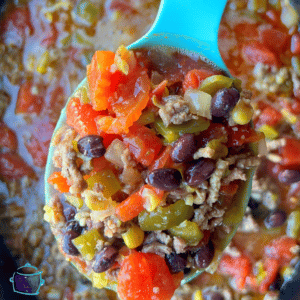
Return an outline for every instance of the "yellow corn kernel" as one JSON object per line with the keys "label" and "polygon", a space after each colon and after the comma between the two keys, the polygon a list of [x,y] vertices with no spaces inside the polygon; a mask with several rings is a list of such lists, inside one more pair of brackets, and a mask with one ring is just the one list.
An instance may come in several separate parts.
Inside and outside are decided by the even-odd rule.
{"label": "yellow corn kernel", "polygon": [[261,132],[263,132],[266,138],[266,139],[270,140],[274,140],[275,139],[279,136],[279,132],[274,128],[269,125],[265,124],[266,125],[262,125],[258,130]]}
{"label": "yellow corn kernel", "polygon": [[37,72],[41,74],[45,74],[50,63],[50,56],[49,51],[46,50],[42,55],[39,60],[38,62],[37,71]]}
{"label": "yellow corn kernel", "polygon": [[169,90],[166,86],[163,93],[163,97],[165,97],[169,96]]}
{"label": "yellow corn kernel", "polygon": [[85,203],[87,206],[89,208],[94,211],[106,210],[114,206],[115,202],[110,198],[106,199],[100,199],[90,191],[87,191],[85,194]]}
{"label": "yellow corn kernel", "polygon": [[202,293],[202,291],[201,290],[197,290],[194,294],[193,296],[193,300],[203,300]]}
{"label": "yellow corn kernel", "polygon": [[281,269],[280,273],[283,278],[285,281],[291,278],[291,277],[294,273],[295,269],[289,266],[285,266]]}
{"label": "yellow corn kernel", "polygon": [[297,117],[292,113],[285,109],[282,109],[281,112],[284,118],[287,122],[291,124],[295,124],[297,121]]}
{"label": "yellow corn kernel", "polygon": [[97,287],[95,288],[101,289],[107,286],[108,284],[108,278],[107,280],[105,272],[99,273],[93,272],[92,275],[92,283],[93,287]]}
{"label": "yellow corn kernel", "polygon": [[71,241],[81,254],[86,260],[92,260],[97,250],[96,246],[98,241],[103,239],[97,229],[93,229],[84,233]]}
{"label": "yellow corn kernel", "polygon": [[139,246],[143,243],[144,237],[144,231],[140,229],[137,225],[133,225],[128,231],[122,234],[122,237],[126,246],[131,249],[137,248]]}
{"label": "yellow corn kernel", "polygon": [[119,56],[116,56],[115,61],[115,63],[119,71],[121,71],[123,74],[128,75],[129,71],[129,66],[127,62]]}
{"label": "yellow corn kernel", "polygon": [[44,208],[45,213],[44,216],[44,220],[48,222],[52,222],[54,218],[54,212],[52,208],[53,207],[51,207],[47,205],[45,205]]}
{"label": "yellow corn kernel", "polygon": [[76,140],[72,140],[73,149],[77,152],[79,152],[77,145],[77,141]]}
{"label": "yellow corn kernel", "polygon": [[69,195],[67,195],[66,198],[67,201],[72,205],[79,209],[82,207],[84,202],[83,203],[83,199],[81,199],[81,198]]}
{"label": "yellow corn kernel", "polygon": [[193,206],[194,202],[194,196],[192,194],[188,194],[184,199],[186,205]]}
{"label": "yellow corn kernel", "polygon": [[234,122],[240,125],[244,125],[249,123],[250,122],[253,115],[254,111],[251,105],[248,103],[242,100],[240,100],[237,104],[232,111],[231,115]]}
{"label": "yellow corn kernel", "polygon": [[260,260],[256,265],[256,279],[259,285],[262,281],[263,281],[267,274],[265,270],[264,269],[263,264]]}
{"label": "yellow corn kernel", "polygon": [[154,191],[146,187],[145,187],[142,192],[142,197],[144,198],[145,202],[144,206],[146,210],[150,212],[154,210],[155,210],[156,207],[158,207],[161,201],[161,199],[157,197],[157,196]]}

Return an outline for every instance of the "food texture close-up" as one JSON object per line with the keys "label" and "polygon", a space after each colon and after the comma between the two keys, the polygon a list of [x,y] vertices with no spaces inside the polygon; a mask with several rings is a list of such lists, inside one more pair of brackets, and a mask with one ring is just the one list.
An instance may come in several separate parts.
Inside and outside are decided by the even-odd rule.
{"label": "food texture close-up", "polygon": [[[60,300],[280,300],[300,299],[300,40],[298,3],[287,0],[219,0],[226,5],[218,30],[218,47],[226,69],[197,53],[159,45],[140,49],[129,46],[149,31],[164,6],[157,0],[14,0],[0,2],[0,230],[1,237],[0,258],[0,298]],[[200,9],[192,12],[201,17]]]}

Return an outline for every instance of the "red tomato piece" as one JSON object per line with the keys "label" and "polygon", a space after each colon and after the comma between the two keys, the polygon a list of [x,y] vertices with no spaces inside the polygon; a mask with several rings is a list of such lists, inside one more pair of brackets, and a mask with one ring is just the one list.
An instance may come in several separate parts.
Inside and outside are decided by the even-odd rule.
{"label": "red tomato piece", "polygon": [[131,1],[125,0],[113,0],[111,1],[110,2],[109,9],[112,10],[118,10],[125,13],[134,13],[135,11],[135,10]]}
{"label": "red tomato piece", "polygon": [[279,153],[282,157],[281,163],[279,163],[283,166],[292,168],[300,165],[300,141],[297,140],[292,138],[286,138],[286,145],[282,147],[279,149]]}
{"label": "red tomato piece", "polygon": [[0,153],[0,175],[9,180],[14,179],[19,179],[25,176],[32,176],[34,173],[33,169],[17,154],[15,153]]}
{"label": "red tomato piece", "polygon": [[261,39],[262,44],[269,48],[271,50],[277,52],[281,52],[285,50],[287,48],[288,44],[288,34],[280,30],[272,28],[264,28],[259,31],[260,41]]}
{"label": "red tomato piece", "polygon": [[81,104],[80,99],[78,98],[73,98],[68,103],[66,112],[67,118],[67,124],[72,127],[82,136],[93,134],[96,135],[98,134],[95,118],[99,116],[103,114],[103,113],[95,111],[90,104]]}
{"label": "red tomato piece", "polygon": [[4,147],[10,149],[8,150],[14,151],[17,149],[18,143],[16,135],[14,131],[8,127],[4,123],[0,122],[0,147]]}
{"label": "red tomato piece", "polygon": [[149,168],[149,170],[150,172],[156,169],[162,168],[165,167],[169,167],[170,164],[172,164],[171,156],[170,155],[172,150],[172,146],[168,144],[161,154],[153,163]]}
{"label": "red tomato piece", "polygon": [[101,117],[97,118],[97,125],[99,132],[103,132],[111,134],[117,134],[128,133],[130,125],[131,127],[135,121],[137,121],[141,114],[143,109],[147,106],[149,99],[150,85],[150,81],[147,74],[146,70],[135,70],[130,76],[125,84],[119,84],[115,97],[111,97],[109,100],[111,113],[116,115],[116,117],[109,116]]}
{"label": "red tomato piece", "polygon": [[296,255],[290,250],[294,247],[297,246],[297,241],[294,239],[290,237],[284,236],[274,239],[274,240],[264,248],[265,255],[270,258],[277,259],[280,263],[281,264],[285,264],[290,262],[290,260]]}
{"label": "red tomato piece", "polygon": [[269,287],[275,280],[278,274],[279,268],[279,264],[277,260],[268,258],[264,262],[264,268],[266,272],[266,276],[262,281],[260,284],[259,288],[259,292],[262,293],[262,294],[267,292],[269,288]]}
{"label": "red tomato piece", "polygon": [[61,172],[53,172],[49,177],[48,179],[48,183],[52,184],[56,190],[57,189],[59,192],[64,193],[68,193],[70,188],[70,186],[68,183],[66,178],[62,176]]}
{"label": "red tomato piece", "polygon": [[258,42],[254,41],[250,42],[252,43],[247,43],[242,46],[242,54],[244,58],[249,64],[253,64],[262,63],[273,66],[278,66],[278,60],[275,54],[269,49],[264,45]]}
{"label": "red tomato piece", "polygon": [[183,87],[184,91],[188,89],[198,89],[201,84],[203,80],[210,76],[220,74],[220,72],[211,70],[203,69],[195,69],[190,71],[189,71],[184,78],[183,85]]}
{"label": "red tomato piece", "polygon": [[265,14],[265,16],[269,23],[270,23],[276,26],[281,23],[280,16],[280,12],[272,9],[271,10],[267,10]]}
{"label": "red tomato piece", "polygon": [[123,76],[121,72],[117,70],[113,74],[111,71],[111,67],[114,62],[115,54],[111,51],[96,51],[92,59],[91,64],[87,66],[87,78],[89,83],[91,99],[94,110],[98,111],[102,110],[106,110],[108,107],[108,100],[109,98],[115,90],[118,84]]}
{"label": "red tomato piece", "polygon": [[32,126],[30,139],[26,140],[25,145],[27,149],[32,157],[34,165],[38,167],[45,167],[47,160],[48,152],[51,139],[53,132],[55,128],[55,123],[48,118],[44,118],[41,120],[37,120]]}
{"label": "red tomato piece", "polygon": [[131,195],[130,196],[119,204],[117,206],[115,211],[118,218],[123,222],[129,221],[138,216],[140,212],[144,210],[144,200],[142,196],[140,195],[140,191],[139,191]]}
{"label": "red tomato piece", "polygon": [[227,135],[227,132],[225,126],[217,123],[211,123],[207,130],[204,131],[199,134],[197,138],[197,142],[199,143],[198,147],[205,147],[205,146],[210,140],[214,139],[218,139],[222,137]]}
{"label": "red tomato piece", "polygon": [[258,35],[257,24],[243,23],[238,23],[234,28],[234,32],[235,32],[238,39],[243,41],[247,39],[256,39]]}
{"label": "red tomato piece", "polygon": [[157,96],[159,98],[161,98],[163,95],[165,91],[166,86],[167,88],[168,80],[163,80],[161,83],[152,90],[151,94]]}
{"label": "red tomato piece", "polygon": [[233,147],[240,146],[246,143],[250,143],[257,142],[262,139],[264,138],[264,134],[261,132],[257,132],[253,129],[251,127],[248,123],[247,125],[236,125],[231,127],[227,127],[228,136],[228,140],[226,144],[229,147]]}
{"label": "red tomato piece", "polygon": [[34,94],[33,91],[33,83],[29,81],[25,81],[20,87],[17,100],[15,112],[17,114],[23,113],[26,114],[30,114],[34,113],[38,115],[39,115],[42,109],[44,102],[44,100],[42,96]]}
{"label": "red tomato piece", "polygon": [[136,252],[136,253],[131,254],[125,258],[121,265],[121,269],[118,276],[118,292],[122,300],[136,300],[140,299],[147,300],[170,300],[176,288],[171,274],[164,259],[157,254],[147,253],[140,253]]}
{"label": "red tomato piece", "polygon": [[281,112],[280,112],[271,106],[268,106],[262,110],[258,118],[259,119],[255,121],[256,128],[258,128],[266,124],[271,126],[275,126],[279,124],[282,119],[282,115]]}
{"label": "red tomato piece", "polygon": [[294,54],[300,54],[300,33],[296,33],[292,35],[291,42],[291,52]]}
{"label": "red tomato piece", "polygon": [[236,282],[236,285],[238,289],[242,289],[244,288],[247,276],[249,276],[251,272],[252,266],[250,258],[244,254],[243,254],[238,257],[233,257],[228,254],[224,254],[226,255],[223,255],[219,265],[219,270],[221,273],[233,276]]}
{"label": "red tomato piece", "polygon": [[129,134],[123,136],[123,141],[135,158],[139,162],[145,166],[149,166],[157,157],[162,147],[162,142],[160,138],[156,136],[155,132],[145,126],[135,125],[130,128]]}

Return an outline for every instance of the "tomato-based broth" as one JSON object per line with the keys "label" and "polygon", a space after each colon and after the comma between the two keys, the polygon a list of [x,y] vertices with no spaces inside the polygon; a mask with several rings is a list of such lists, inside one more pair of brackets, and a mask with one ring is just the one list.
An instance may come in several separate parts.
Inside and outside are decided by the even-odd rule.
{"label": "tomato-based broth", "polygon": [[[45,283],[41,288],[39,298],[47,299],[118,299],[114,292],[92,287],[91,282],[77,272],[67,261],[58,246],[44,217],[44,172],[50,140],[61,110],[78,84],[86,75],[86,66],[91,63],[92,57],[96,50],[116,51],[120,45],[128,45],[143,35],[154,21],[160,1],[88,0],[70,1],[29,0],[25,1],[8,1],[0,21],[1,84],[0,95],[0,181],[3,229],[6,244],[17,259],[20,266],[29,262],[43,272]],[[298,14],[288,1],[270,0],[229,0],[220,26],[219,43],[221,54],[231,74],[242,81],[242,89],[252,91],[251,105],[254,109],[253,124],[255,131],[264,133],[267,146],[259,150],[264,153],[253,181],[252,193],[246,214],[232,242],[224,253],[217,270],[214,274],[204,273],[190,283],[178,288],[172,299],[182,300],[189,299],[278,299],[279,291],[283,281],[291,277],[299,258],[300,218],[300,132],[300,36],[298,32]],[[161,98],[170,95],[183,95],[182,90],[199,89],[203,66],[179,54],[175,55],[177,63],[168,56],[158,55],[154,53],[140,54],[139,59],[144,60],[148,54],[152,62],[146,66],[157,73],[147,74],[151,80],[151,91],[157,87],[158,101],[152,101],[151,108],[158,109]],[[78,257],[72,260],[79,269],[85,267]],[[155,267],[156,262],[150,254],[147,266]],[[138,262],[139,257],[131,255],[128,264]],[[245,134],[241,134],[230,140],[234,145]],[[152,117],[150,113],[142,119],[145,125]],[[118,193],[119,201],[126,199],[125,195]],[[115,137],[106,139],[106,148]],[[87,101],[84,90],[79,96]],[[69,216],[70,210],[63,211],[64,217]],[[133,143],[133,138],[127,137],[128,144]],[[140,81],[138,91],[145,87]],[[102,161],[98,168],[107,167]],[[168,84],[161,84],[163,80],[168,80]],[[177,276],[177,285],[182,277]],[[174,72],[180,66],[181,72]],[[95,110],[102,111],[101,105]],[[173,137],[166,135],[164,139]]]}

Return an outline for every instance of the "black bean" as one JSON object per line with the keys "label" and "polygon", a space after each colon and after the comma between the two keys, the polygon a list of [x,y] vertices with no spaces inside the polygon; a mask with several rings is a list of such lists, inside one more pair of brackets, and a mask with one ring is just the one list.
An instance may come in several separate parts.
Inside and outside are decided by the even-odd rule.
{"label": "black bean", "polygon": [[179,254],[177,254],[174,252],[170,253],[172,254],[166,255],[166,257],[167,265],[172,273],[177,273],[183,271],[184,271],[185,268],[187,264],[187,262],[186,258]]}
{"label": "black bean", "polygon": [[195,266],[198,268],[205,268],[209,266],[213,259],[215,252],[214,246],[213,245],[211,241],[209,243],[204,246],[203,246],[196,251],[194,258]]}
{"label": "black bean", "polygon": [[259,202],[258,202],[252,198],[250,197],[248,204],[248,208],[249,206],[251,210],[254,210],[258,208],[259,204]]}
{"label": "black bean", "polygon": [[149,173],[146,180],[148,184],[165,191],[170,191],[174,190],[180,186],[182,179],[181,173],[176,169],[170,168],[160,168],[162,169],[157,169]]}
{"label": "black bean", "polygon": [[296,170],[284,170],[280,172],[278,176],[279,181],[285,184],[291,184],[300,181],[300,171]]}
{"label": "black bean", "polygon": [[207,291],[203,292],[203,299],[206,300],[225,300],[224,296],[220,293],[216,291]]}
{"label": "black bean", "polygon": [[86,156],[94,158],[103,156],[105,154],[106,150],[103,144],[103,139],[101,136],[93,135],[88,135],[78,140],[77,145],[79,152]]}
{"label": "black bean", "polygon": [[265,222],[264,220],[265,225],[268,229],[273,228],[279,227],[283,225],[287,218],[287,215],[285,211],[279,209],[270,213],[266,219],[265,218]]}
{"label": "black bean", "polygon": [[203,159],[197,160],[196,162],[186,169],[185,174],[185,181],[191,186],[197,186],[207,179],[211,176],[215,169],[215,164],[212,160],[205,158]]}
{"label": "black bean", "polygon": [[80,254],[79,253],[79,252],[72,242],[73,239],[78,237],[80,234],[72,230],[68,230],[70,231],[66,231],[63,238],[62,247],[63,250],[66,254],[75,256]]}
{"label": "black bean", "polygon": [[75,216],[76,212],[76,208],[72,206],[68,206],[64,208],[64,214],[67,222],[68,221],[73,220]]}
{"label": "black bean", "polygon": [[193,134],[188,133],[183,135],[176,141],[174,145],[171,153],[171,157],[173,161],[179,163],[192,160],[193,158],[193,154],[196,152],[197,148],[195,137]]}
{"label": "black bean", "polygon": [[92,266],[93,271],[97,273],[101,273],[109,269],[114,263],[118,255],[118,252],[115,247],[111,246],[107,246],[98,253],[96,254],[95,259]]}
{"label": "black bean", "polygon": [[211,101],[211,112],[212,116],[217,117],[227,117],[238,101],[240,96],[240,94],[238,90],[234,88],[224,88],[220,90],[213,96],[213,97]]}
{"label": "black bean", "polygon": [[280,290],[283,283],[283,279],[281,277],[279,273],[278,273],[274,281],[272,281],[274,282],[270,284],[269,289],[271,291],[278,291]]}
{"label": "black bean", "polygon": [[81,234],[83,230],[83,227],[80,226],[78,221],[72,220],[73,221],[69,221],[67,224],[66,231],[73,231],[79,234]]}

